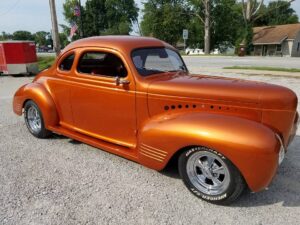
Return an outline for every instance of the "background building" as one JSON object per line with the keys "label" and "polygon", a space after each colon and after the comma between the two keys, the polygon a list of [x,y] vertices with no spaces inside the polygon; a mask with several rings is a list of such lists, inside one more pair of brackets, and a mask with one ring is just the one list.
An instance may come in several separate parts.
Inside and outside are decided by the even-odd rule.
{"label": "background building", "polygon": [[300,57],[300,23],[292,24],[272,26],[258,27],[254,27],[253,31],[254,33],[253,39],[254,51],[254,55],[263,56],[283,56]]}

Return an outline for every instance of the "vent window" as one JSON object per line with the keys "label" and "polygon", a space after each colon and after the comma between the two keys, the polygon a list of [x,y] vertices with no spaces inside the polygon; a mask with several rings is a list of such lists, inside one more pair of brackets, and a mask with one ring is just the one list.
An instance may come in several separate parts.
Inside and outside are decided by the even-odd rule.
{"label": "vent window", "polygon": [[62,71],[70,71],[72,67],[74,60],[75,57],[74,56],[76,55],[72,54],[68,56],[60,63],[59,68]]}

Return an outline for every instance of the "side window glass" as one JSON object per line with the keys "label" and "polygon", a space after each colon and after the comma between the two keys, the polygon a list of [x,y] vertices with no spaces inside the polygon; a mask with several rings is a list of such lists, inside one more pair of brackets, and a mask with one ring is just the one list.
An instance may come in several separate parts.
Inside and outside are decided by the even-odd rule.
{"label": "side window glass", "polygon": [[99,52],[85,52],[81,57],[79,61],[77,69],[79,73],[87,74],[95,76],[121,77],[125,77],[127,76],[127,72],[125,67],[121,59],[117,56],[111,53]]}
{"label": "side window glass", "polygon": [[60,70],[65,71],[70,71],[72,67],[74,60],[75,56],[76,55],[72,54],[68,56],[60,63],[59,68]]}

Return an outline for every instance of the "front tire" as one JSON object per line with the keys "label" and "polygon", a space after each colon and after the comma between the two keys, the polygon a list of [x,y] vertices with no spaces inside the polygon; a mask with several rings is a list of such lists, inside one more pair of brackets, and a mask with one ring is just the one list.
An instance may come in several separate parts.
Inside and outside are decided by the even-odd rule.
{"label": "front tire", "polygon": [[24,107],[24,117],[26,125],[31,134],[38,138],[46,138],[50,136],[51,135],[51,131],[50,131],[45,128],[44,121],[41,111],[36,103],[31,100],[30,100],[28,101],[27,101]]}
{"label": "front tire", "polygon": [[223,205],[228,205],[237,199],[242,193],[246,185],[244,180],[238,169],[223,155],[211,149],[203,147],[195,147],[185,151],[180,155],[178,165],[181,178],[186,186],[193,194],[202,199],[211,203]]}

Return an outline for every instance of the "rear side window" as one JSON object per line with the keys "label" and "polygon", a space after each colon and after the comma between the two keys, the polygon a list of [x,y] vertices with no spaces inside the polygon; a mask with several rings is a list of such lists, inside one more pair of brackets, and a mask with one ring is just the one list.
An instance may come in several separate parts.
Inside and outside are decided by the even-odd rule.
{"label": "rear side window", "polygon": [[79,73],[81,73],[96,76],[117,77],[126,77],[127,75],[127,71],[121,59],[117,56],[111,53],[103,52],[85,52],[81,57],[78,64],[77,69]]}
{"label": "rear side window", "polygon": [[70,71],[72,67],[74,60],[75,57],[74,56],[76,55],[72,54],[68,56],[60,63],[59,68],[60,70],[65,71]]}
{"label": "rear side window", "polygon": [[90,61],[94,60],[103,61],[106,55],[105,53],[97,52],[87,52],[89,53],[85,53],[82,57],[82,60],[90,60]]}

